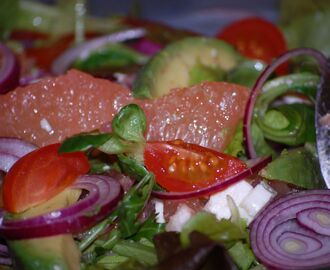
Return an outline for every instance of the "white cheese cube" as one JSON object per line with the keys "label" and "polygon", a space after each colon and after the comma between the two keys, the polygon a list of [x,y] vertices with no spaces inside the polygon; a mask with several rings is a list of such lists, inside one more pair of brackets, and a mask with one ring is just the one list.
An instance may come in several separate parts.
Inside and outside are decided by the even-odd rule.
{"label": "white cheese cube", "polygon": [[[227,196],[228,194],[232,198],[236,205],[238,206],[247,195],[253,188],[251,184],[244,180],[236,183],[230,186],[226,189],[217,193],[212,195],[207,203],[204,207],[204,210],[214,214],[219,220],[223,218],[228,220],[231,216],[231,212],[228,205]],[[242,213],[243,215],[246,213]],[[241,213],[240,209],[239,210]]]}
{"label": "white cheese cube", "polygon": [[261,182],[253,188],[240,204],[239,207],[245,209],[249,216],[253,219],[260,210],[269,202],[272,197],[276,195],[276,192],[269,186],[263,182]]}
{"label": "white cheese cube", "polygon": [[155,210],[156,218],[156,222],[159,223],[165,223],[164,212],[164,205],[163,201],[155,199],[154,202],[153,200]]}
{"label": "white cheese cube", "polygon": [[166,231],[175,231],[180,232],[187,221],[193,216],[194,212],[194,211],[185,204],[180,204],[177,208],[177,209],[174,215],[170,217],[169,221],[166,226]]}

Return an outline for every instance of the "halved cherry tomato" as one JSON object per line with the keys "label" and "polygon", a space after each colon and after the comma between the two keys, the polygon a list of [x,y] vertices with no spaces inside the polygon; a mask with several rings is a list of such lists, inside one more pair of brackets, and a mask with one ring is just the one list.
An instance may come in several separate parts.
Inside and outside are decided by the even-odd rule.
{"label": "halved cherry tomato", "polygon": [[[222,39],[233,45],[242,54],[248,58],[262,60],[269,64],[272,60],[287,51],[287,45],[284,36],[278,27],[269,21],[256,17],[250,17],[234,22],[227,26],[217,34],[217,38]],[[288,69],[288,65],[284,64],[277,71],[278,74],[286,74]]]}
{"label": "halved cherry tomato", "polygon": [[30,208],[48,200],[62,191],[73,183],[79,175],[89,172],[89,164],[87,158],[84,153],[79,152],[59,154],[58,151],[60,144],[52,144],[36,150],[26,155],[17,161],[9,171],[4,180],[2,193],[3,197],[4,209],[10,212],[17,213],[22,212]]}
{"label": "halved cherry tomato", "polygon": [[244,162],[234,157],[206,148],[198,145],[186,143],[180,140],[164,142],[147,142],[144,154],[144,162],[147,169],[154,173],[157,183],[168,191],[180,192],[197,190],[221,181],[246,169],[246,166]]}

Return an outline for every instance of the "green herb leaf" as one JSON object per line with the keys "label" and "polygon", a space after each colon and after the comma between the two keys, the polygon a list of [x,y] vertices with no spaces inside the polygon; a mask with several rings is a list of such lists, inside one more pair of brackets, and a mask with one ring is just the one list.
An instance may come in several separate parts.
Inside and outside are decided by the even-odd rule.
{"label": "green herb leaf", "polygon": [[122,171],[122,172],[135,179],[138,180],[142,179],[144,177],[149,173],[147,169],[140,163],[135,160],[135,159],[128,157],[124,155],[118,155],[119,165]]}
{"label": "green herb leaf", "polygon": [[110,133],[98,134],[87,133],[85,134],[80,134],[66,139],[61,145],[59,152],[63,153],[68,152],[80,151],[84,151],[88,150],[93,147],[98,147],[105,143],[106,141],[110,140],[112,136]]}
{"label": "green herb leaf", "polygon": [[258,156],[270,156],[275,157],[278,155],[277,154],[270,146],[266,141],[263,133],[259,127],[254,123],[253,122],[251,126],[252,132],[252,136],[253,142],[256,152]]}
{"label": "green herb leaf", "polygon": [[217,242],[221,243],[227,247],[232,246],[236,241],[243,240],[247,238],[247,232],[242,231],[242,229],[231,221],[225,219],[217,220],[214,214],[206,212],[199,212],[188,221],[184,226],[181,233],[181,241],[184,246],[189,246],[189,234],[194,231],[197,231],[206,235],[211,239]]}
{"label": "green herb leaf", "polygon": [[119,229],[123,238],[126,238],[132,236],[137,233],[141,226],[141,223],[137,219],[138,216],[143,209],[150,196],[154,183],[154,179],[153,175],[149,173],[143,179],[130,189],[121,202],[117,209],[119,218]]}
{"label": "green herb leaf", "polygon": [[[262,132],[263,137],[269,140],[279,143],[291,146],[295,146],[300,145],[306,142],[311,142],[315,141],[314,118],[313,108],[305,104],[301,104],[297,103],[293,104],[276,105],[274,102],[276,99],[289,92],[296,92],[304,95],[314,101],[315,98],[317,86],[319,82],[319,76],[308,73],[300,73],[279,77],[268,82],[264,85],[262,94],[258,98],[254,110],[254,116],[253,123],[255,123]],[[258,140],[254,139],[255,143]],[[267,144],[263,143],[264,147]]]}
{"label": "green herb leaf", "polygon": [[252,61],[253,60],[246,60],[238,65],[232,70],[228,73],[227,77],[227,81],[229,82],[238,84],[243,85],[248,87],[252,87],[259,76],[266,66],[264,62],[256,60]]}
{"label": "green herb leaf", "polygon": [[17,19],[17,15],[19,10],[19,0],[1,0],[0,3],[0,40],[4,39],[10,32],[15,25]]}
{"label": "green herb leaf", "polygon": [[146,118],[144,113],[142,109],[138,105],[134,104],[129,104],[121,109],[117,115],[114,118],[112,122],[112,131],[123,139],[128,141],[139,142],[144,142],[144,133],[146,129]]}
{"label": "green herb leaf", "polygon": [[101,151],[108,154],[117,154],[126,153],[132,151],[133,148],[134,150],[134,144],[131,143],[120,138],[118,135],[111,133],[111,135],[108,139],[107,141],[106,141],[101,145],[97,148]]}
{"label": "green herb leaf", "polygon": [[270,180],[274,179],[279,180],[296,185],[297,186],[310,189],[317,188],[323,188],[324,186],[317,158],[314,155],[307,147],[302,147],[290,151],[284,150],[279,157],[270,163],[263,169],[260,171],[260,175]]}
{"label": "green herb leaf", "polygon": [[157,223],[155,217],[156,216],[150,216],[143,224],[137,233],[133,237],[134,240],[138,241],[142,239],[148,239],[149,241],[153,241],[153,238],[156,234],[161,233],[165,231],[165,224]]}
{"label": "green herb leaf", "polygon": [[125,256],[141,263],[144,265],[148,266],[152,266],[156,264],[157,262],[157,258],[156,253],[154,248],[148,245],[147,245],[129,240],[121,240],[113,247],[113,251],[119,255],[124,256]]}
{"label": "green herb leaf", "polygon": [[115,68],[123,67],[134,64],[141,65],[145,63],[148,58],[142,54],[139,53],[122,44],[117,44],[113,43],[106,46],[107,47],[99,48],[96,50],[91,52],[89,56],[82,59],[79,59],[74,62],[73,67],[81,70],[90,72],[100,70]]}
{"label": "green herb leaf", "polygon": [[97,265],[98,265],[104,269],[112,270],[116,269],[122,264],[128,261],[130,259],[126,256],[116,255],[113,255],[109,256],[105,256],[100,259],[97,263]]}
{"label": "green herb leaf", "polygon": [[246,158],[244,145],[243,144],[243,124],[241,120],[236,129],[236,131],[230,143],[225,150],[224,153],[240,158]]}
{"label": "green herb leaf", "polygon": [[248,270],[252,264],[255,260],[255,258],[251,249],[248,244],[245,244],[240,241],[235,243],[235,245],[231,247],[228,251],[236,265],[237,265],[239,269],[244,270]]}

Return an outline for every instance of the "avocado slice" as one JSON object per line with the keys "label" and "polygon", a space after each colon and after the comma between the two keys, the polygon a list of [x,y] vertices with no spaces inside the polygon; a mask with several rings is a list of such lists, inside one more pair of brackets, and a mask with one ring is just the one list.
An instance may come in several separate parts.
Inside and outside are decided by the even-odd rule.
{"label": "avocado slice", "polygon": [[[186,87],[190,85],[192,80],[190,77],[196,67],[207,67],[211,70],[219,70],[219,75],[222,71],[227,72],[233,69],[238,63],[244,59],[232,46],[223,41],[216,39],[204,37],[189,37],[170,44],[150,59],[146,65],[142,68],[134,82],[132,90],[135,97],[142,98],[152,98],[162,96],[168,93],[171,89],[176,88]],[[207,81],[210,76],[206,76]],[[199,77],[198,81],[202,81]]]}
{"label": "avocado slice", "polygon": [[34,270],[51,270],[55,269],[62,270],[80,270],[80,253],[76,246],[76,245],[71,234],[67,235],[63,235],[30,239],[10,241],[8,242],[8,246],[11,251],[15,266],[15,269]]}
{"label": "avocado slice", "polygon": [[[80,251],[71,234],[63,234],[63,235],[17,240],[9,240],[7,242],[14,265],[15,269],[30,270],[80,270]],[[42,214],[53,210],[62,208],[67,206],[78,200],[80,194],[80,190],[67,189],[62,192],[48,201],[38,206],[32,208],[22,213],[9,217],[10,218],[20,219]]]}

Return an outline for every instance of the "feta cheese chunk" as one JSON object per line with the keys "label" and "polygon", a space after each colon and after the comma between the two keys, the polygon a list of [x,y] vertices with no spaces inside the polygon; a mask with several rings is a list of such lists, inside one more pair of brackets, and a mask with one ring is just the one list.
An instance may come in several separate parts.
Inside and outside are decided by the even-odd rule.
{"label": "feta cheese chunk", "polygon": [[260,210],[269,202],[272,197],[276,195],[276,192],[269,186],[265,183],[261,182],[253,188],[240,204],[239,207],[243,208],[248,214],[252,219],[253,219]]}
{"label": "feta cheese chunk", "polygon": [[[226,219],[230,219],[231,213],[228,203],[227,197],[228,195],[233,199],[234,203],[238,206],[242,201],[249,193],[253,188],[253,186],[243,179],[242,181],[236,183],[230,186],[226,189],[222,191],[212,195],[207,203],[204,207],[204,210],[208,212],[213,213],[219,220],[223,218]],[[239,208],[239,211],[242,218],[247,215]]]}
{"label": "feta cheese chunk", "polygon": [[164,205],[163,201],[155,199],[154,202],[153,200],[155,210],[156,218],[156,222],[159,223],[165,223],[164,212]]}
{"label": "feta cheese chunk", "polygon": [[177,209],[174,215],[170,217],[169,221],[166,226],[166,231],[175,231],[180,232],[182,229],[185,223],[193,216],[194,212],[192,209],[185,204],[180,204],[177,208]]}

